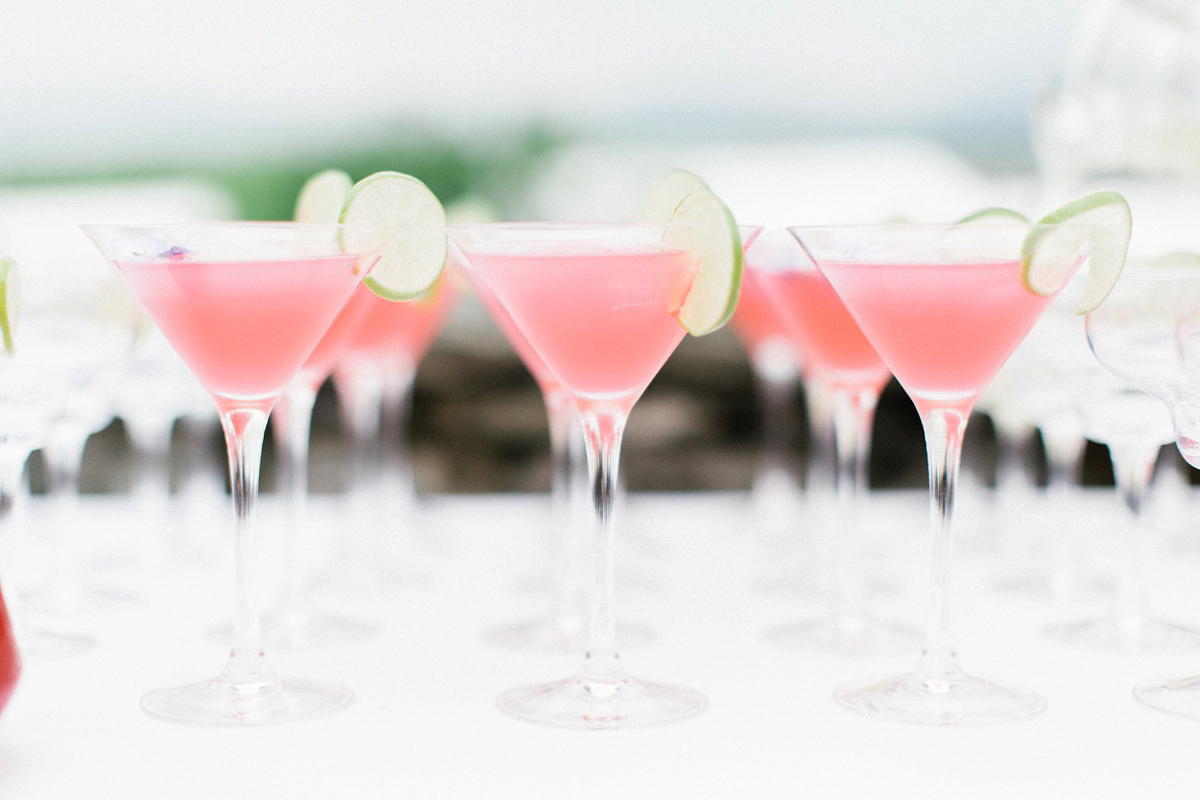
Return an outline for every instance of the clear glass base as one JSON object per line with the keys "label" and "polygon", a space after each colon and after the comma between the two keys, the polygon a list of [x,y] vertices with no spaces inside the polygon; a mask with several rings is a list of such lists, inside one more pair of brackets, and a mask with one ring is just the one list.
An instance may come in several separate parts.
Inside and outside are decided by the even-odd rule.
{"label": "clear glass base", "polygon": [[1161,620],[1150,618],[1124,624],[1114,618],[1102,618],[1049,627],[1044,631],[1047,636],[1063,644],[1096,650],[1143,653],[1168,653],[1200,649],[1200,632],[1172,624]]}
{"label": "clear glass base", "polygon": [[1193,718],[1200,719],[1200,677],[1191,677],[1172,681],[1147,683],[1137,686],[1133,692],[1136,699],[1151,707],[1164,712]]}
{"label": "clear glass base", "polygon": [[786,648],[804,652],[835,655],[866,656],[910,653],[921,648],[922,637],[919,632],[900,625],[867,617],[840,619],[829,617],[769,629],[766,636],[769,641]]}
{"label": "clear glass base", "polygon": [[854,711],[899,722],[935,725],[984,725],[1019,720],[1039,713],[1047,706],[1044,698],[1033,692],[1006,689],[991,683],[962,674],[953,676],[923,675],[915,673],[863,688],[837,690],[834,695],[836,700]]}
{"label": "clear glass base", "polygon": [[[490,644],[508,649],[529,652],[582,654],[587,646],[587,621],[579,616],[560,617],[546,617],[490,630],[484,633],[484,640]],[[655,636],[651,629],[637,624],[617,623],[616,634],[623,650],[642,646],[654,640]]]}
{"label": "clear glass base", "polygon": [[595,681],[577,676],[546,685],[521,687],[507,691],[498,698],[497,705],[502,711],[523,720],[552,726],[585,729],[621,729],[654,725],[673,721],[699,713],[707,707],[707,699],[700,693],[687,688],[664,686],[624,676],[610,680]]}
{"label": "clear glass base", "polygon": [[278,680],[250,683],[234,683],[221,677],[208,681],[150,692],[141,699],[141,708],[151,715],[172,721],[211,726],[246,726],[298,721],[326,715],[348,705],[353,699],[353,692],[347,687],[337,684],[295,680]]}
{"label": "clear glass base", "polygon": [[[265,651],[294,650],[339,645],[368,639],[378,634],[378,629],[369,622],[339,615],[316,612],[297,611],[285,613],[273,613],[262,616],[261,639]],[[222,645],[229,645],[233,636],[232,626],[227,625],[209,631],[209,639]]]}
{"label": "clear glass base", "polygon": [[93,649],[97,643],[92,637],[81,635],[59,634],[18,624],[14,632],[18,651],[23,659],[32,661],[41,660],[51,660],[75,656]]}

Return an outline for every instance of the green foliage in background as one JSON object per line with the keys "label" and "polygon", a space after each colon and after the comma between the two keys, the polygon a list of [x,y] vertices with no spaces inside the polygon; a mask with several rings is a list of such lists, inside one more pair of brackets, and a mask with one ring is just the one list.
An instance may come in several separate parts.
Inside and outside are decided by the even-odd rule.
{"label": "green foliage in background", "polygon": [[380,170],[393,170],[410,174],[425,182],[445,206],[465,198],[481,200],[491,205],[502,219],[515,211],[511,205],[542,158],[564,142],[564,137],[545,126],[535,125],[512,135],[497,135],[485,141],[465,142],[432,133],[400,129],[391,137],[371,136],[369,144],[334,147],[325,152],[315,152],[274,160],[225,166],[217,160],[192,166],[174,164],[73,171],[65,174],[43,173],[4,176],[0,182],[11,185],[135,180],[185,176],[210,180],[228,190],[238,204],[241,218],[253,220],[286,220],[292,217],[295,200],[304,181],[317,171],[333,168],[345,170],[355,181]]}

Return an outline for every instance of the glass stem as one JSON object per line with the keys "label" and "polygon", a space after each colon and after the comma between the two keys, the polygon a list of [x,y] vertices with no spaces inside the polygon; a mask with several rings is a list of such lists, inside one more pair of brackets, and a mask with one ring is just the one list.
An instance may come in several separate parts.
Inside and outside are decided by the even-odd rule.
{"label": "glass stem", "polygon": [[1116,590],[1115,621],[1119,631],[1133,636],[1142,629],[1148,617],[1148,605],[1141,573],[1141,507],[1154,470],[1160,448],[1157,444],[1122,443],[1118,445],[1109,445],[1119,495],[1130,513],[1122,535],[1122,554],[1117,573]]}
{"label": "glass stem", "polygon": [[837,493],[842,529],[836,533],[837,575],[836,619],[839,625],[852,627],[860,623],[866,615],[864,583],[861,559],[861,538],[857,523],[856,496],[866,485],[866,469],[874,410],[878,399],[878,393],[873,387],[857,388],[838,387],[832,394],[835,451],[837,458]]}
{"label": "glass stem", "polygon": [[796,377],[781,379],[756,375],[763,418],[762,430],[763,460],[756,481],[766,476],[779,475],[786,477],[789,473],[789,462],[793,437],[792,402],[795,393]]}
{"label": "glass stem", "polygon": [[551,458],[551,485],[552,529],[547,537],[550,578],[553,594],[552,618],[561,622],[567,621],[574,612],[575,588],[574,528],[571,523],[571,504],[573,469],[570,447],[576,413],[569,396],[563,391],[553,389],[543,394],[548,417]]}
{"label": "glass stem", "polygon": [[233,648],[221,680],[244,687],[249,693],[279,682],[267,663],[261,646],[261,623],[254,583],[256,543],[257,536],[256,515],[262,447],[269,411],[258,409],[237,409],[222,413],[221,420],[226,439],[235,514],[236,601]]}
{"label": "glass stem", "polygon": [[964,413],[953,409],[936,409],[923,416],[922,420],[927,448],[929,471],[932,540],[931,601],[923,651],[917,670],[918,674],[939,678],[953,678],[963,675],[953,641],[948,598],[952,557],[952,521],[955,490],[967,417]]}
{"label": "glass stem", "polygon": [[4,598],[12,624],[21,632],[26,628],[24,615],[20,605],[21,589],[14,582],[19,571],[13,568],[14,560],[20,568],[21,550],[24,546],[24,528],[27,494],[23,479],[25,464],[31,451],[29,447],[9,444],[0,442],[0,516],[5,522],[0,528],[3,532],[3,538],[0,542],[0,586],[8,591]]}
{"label": "glass stem", "polygon": [[83,456],[90,433],[81,425],[70,418],[59,421],[52,429],[49,441],[43,451],[48,469],[49,491],[52,507],[53,530],[52,535],[56,557],[50,592],[51,603],[56,612],[71,615],[79,612],[81,604],[80,582],[83,570],[83,550],[78,539],[70,538],[79,535],[80,515],[80,476]]}
{"label": "glass stem", "polygon": [[273,412],[282,434],[276,439],[280,450],[281,484],[286,487],[288,532],[283,544],[282,561],[282,593],[280,599],[280,607],[284,614],[298,611],[303,605],[303,589],[307,576],[303,557],[307,550],[308,457],[312,414],[317,392],[308,380],[296,380],[291,384],[277,403]]}
{"label": "glass stem", "polygon": [[619,451],[626,419],[624,414],[589,412],[582,415],[592,488],[592,499],[595,512],[593,578],[586,654],[580,674],[585,681],[601,683],[616,683],[622,675],[617,649],[613,608],[614,588],[614,523],[613,514],[618,484]]}

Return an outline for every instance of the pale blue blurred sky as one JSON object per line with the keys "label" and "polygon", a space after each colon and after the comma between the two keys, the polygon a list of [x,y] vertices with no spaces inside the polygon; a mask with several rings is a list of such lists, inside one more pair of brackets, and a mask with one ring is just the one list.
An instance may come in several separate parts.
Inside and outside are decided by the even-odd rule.
{"label": "pale blue blurred sky", "polygon": [[1037,90],[1061,58],[1084,0],[921,0],[674,2],[670,0],[578,0],[574,2],[466,2],[355,0],[325,3],[272,0],[207,0],[201,3],[148,0],[40,0],[36,3],[7,3],[0,42],[0,174],[100,164],[251,158],[320,148],[346,138],[369,136],[398,119],[463,136],[541,119],[582,134],[692,138],[755,137],[846,131],[931,131],[960,146],[1018,160],[1025,148],[1026,115]]}

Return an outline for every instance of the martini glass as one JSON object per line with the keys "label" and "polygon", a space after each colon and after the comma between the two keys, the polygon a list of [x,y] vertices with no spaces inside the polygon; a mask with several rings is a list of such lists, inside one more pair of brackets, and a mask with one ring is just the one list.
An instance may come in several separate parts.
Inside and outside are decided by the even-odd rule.
{"label": "martini glass", "polygon": [[830,285],[790,237],[759,237],[748,251],[749,282],[758,282],[772,302],[797,350],[806,353],[809,383],[819,383],[826,389],[833,409],[840,526],[834,534],[837,569],[833,607],[825,617],[772,630],[768,636],[780,644],[800,649],[851,655],[891,652],[915,647],[915,635],[901,627],[873,617],[867,605],[861,560],[860,532],[856,523],[857,499],[866,482],[865,471],[875,406],[882,388],[891,374]]}
{"label": "martini glass", "polygon": [[338,245],[345,232],[340,226],[287,223],[213,223],[157,226],[84,226],[84,231],[124,278],[138,300],[216,403],[226,438],[235,515],[236,605],[233,648],[224,671],[214,680],[151,692],[142,699],[142,708],[153,715],[177,721],[214,725],[249,725],[300,719],[328,713],[349,703],[353,693],[339,685],[280,678],[267,662],[260,643],[260,622],[254,584],[255,512],[263,435],[271,408],[352,295],[362,276],[378,257],[377,253],[342,253]]}
{"label": "martini glass", "polygon": [[579,421],[571,397],[531,345],[504,306],[482,280],[474,280],[474,286],[490,315],[534,378],[542,395],[548,418],[551,455],[551,522],[554,529],[549,540],[549,559],[551,600],[549,610],[537,619],[506,626],[486,633],[488,641],[508,648],[577,653],[586,646],[587,613],[576,601],[580,593],[579,569],[581,561],[572,511],[573,501],[583,493],[573,491],[577,468],[572,451],[572,443]]}
{"label": "martini glass", "polygon": [[287,534],[281,554],[281,593],[277,607],[263,618],[263,640],[273,647],[288,649],[354,640],[370,636],[374,629],[365,622],[312,609],[308,585],[309,573],[306,557],[310,550],[308,519],[308,469],[312,414],[319,389],[332,372],[335,363],[373,307],[373,299],[380,299],[364,285],[359,286],[276,402],[273,412],[278,434],[276,440],[280,466],[280,482],[287,499]]}
{"label": "martini glass", "polygon": [[618,481],[619,448],[629,411],[685,334],[676,317],[693,279],[698,258],[685,249],[662,245],[663,226],[650,225],[516,223],[453,227],[449,230],[476,282],[484,283],[574,402],[583,422],[596,515],[594,577],[590,608],[587,650],[578,674],[552,684],[515,688],[501,695],[497,703],[504,712],[529,721],[564,727],[606,729],[651,725],[697,714],[707,706],[706,697],[692,689],[660,685],[629,676],[619,662],[613,606],[613,510]]}
{"label": "martini glass", "polygon": [[349,536],[342,539],[346,549],[341,567],[349,575],[348,587],[373,589],[412,577],[401,565],[379,558],[395,540],[377,538],[405,526],[415,512],[416,496],[407,442],[413,384],[417,367],[459,299],[458,276],[449,268],[429,292],[410,302],[392,303],[370,293],[354,298],[367,306],[365,315],[340,350],[334,366],[333,379],[353,436],[353,475],[350,496],[354,517],[363,521],[360,531],[374,531],[378,536]]}
{"label": "martini glass", "polygon": [[[790,445],[792,441],[791,405],[799,382],[802,357],[789,341],[784,325],[765,289],[748,274],[744,274],[737,307],[729,323],[749,356],[754,376],[763,420],[761,460],[754,476],[751,493],[757,510],[768,524],[787,517],[799,493],[799,488],[790,471]],[[755,241],[762,244],[762,234]]]}
{"label": "martini glass", "polygon": [[[1032,293],[1023,285],[1019,257],[1022,242],[1033,226],[1021,223],[981,221],[964,225],[900,225],[790,228],[813,262],[828,279],[872,345],[913,400],[923,421],[929,462],[933,550],[931,602],[923,653],[913,673],[862,688],[840,689],[834,696],[852,710],[905,722],[951,725],[991,723],[1022,718],[1043,710],[1046,701],[1035,693],[1008,689],[967,675],[960,666],[952,635],[948,600],[954,491],[968,415],[985,387],[1025,336],[1052,298]],[[1072,272],[1084,261],[1086,251],[1065,254]]]}
{"label": "martini glass", "polygon": [[[1125,271],[1104,306],[1088,314],[1086,322],[1087,337],[1098,360],[1117,376],[1158,397],[1170,409],[1177,447],[1191,466],[1200,466],[1200,357],[1200,278],[1193,270],[1136,268]],[[1134,696],[1146,705],[1168,712],[1200,719],[1200,676],[1144,683],[1135,688]]]}

